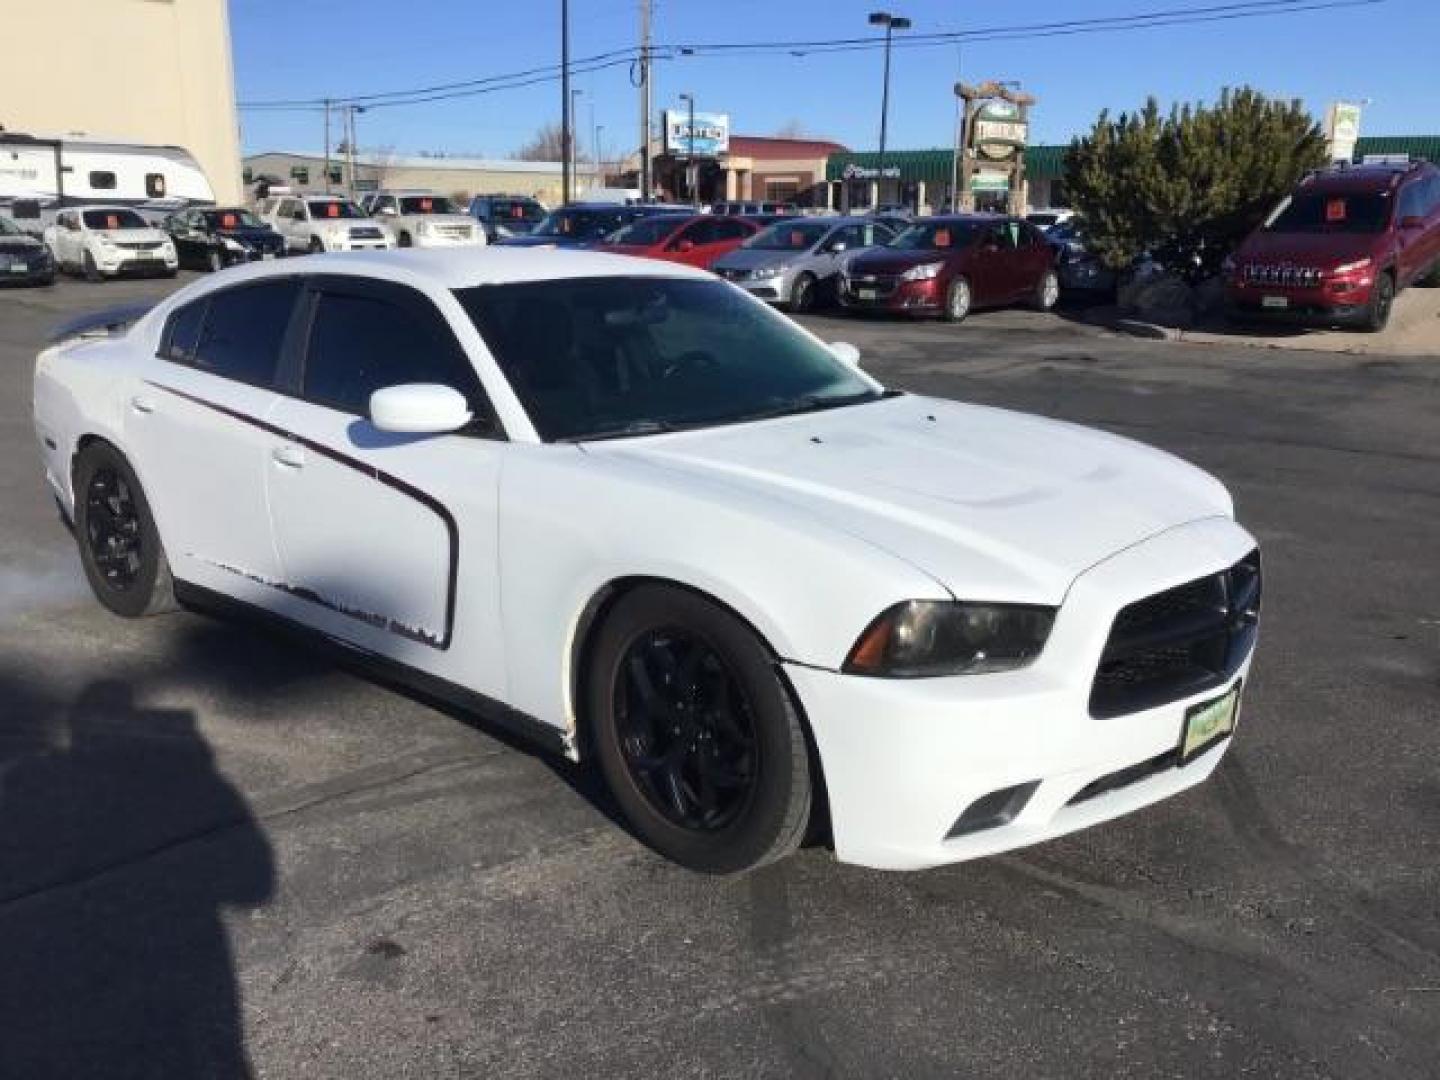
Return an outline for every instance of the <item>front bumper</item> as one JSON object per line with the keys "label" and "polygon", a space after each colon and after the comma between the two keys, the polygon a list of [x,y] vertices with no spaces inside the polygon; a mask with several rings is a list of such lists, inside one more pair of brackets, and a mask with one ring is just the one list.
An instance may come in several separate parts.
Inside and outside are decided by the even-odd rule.
{"label": "front bumper", "polygon": [[7,283],[18,284],[48,283],[54,280],[56,273],[56,265],[48,255],[8,256],[0,255],[0,286]]}
{"label": "front bumper", "polygon": [[485,235],[482,230],[476,229],[470,237],[454,237],[442,234],[427,233],[423,234],[412,234],[414,247],[427,249],[436,248],[481,247],[486,245]]}
{"label": "front bumper", "polygon": [[[1174,528],[1116,555],[1082,574],[1071,586],[1043,654],[1031,667],[1012,673],[932,679],[898,680],[863,678],[790,663],[784,668],[810,720],[824,771],[838,858],[882,869],[918,869],[989,855],[1049,839],[1114,818],[1183,791],[1208,777],[1226,751],[1228,739],[1180,767],[1164,756],[1178,747],[1187,707],[1222,696],[1249,672],[1248,655],[1226,684],[1159,707],[1101,720],[1091,716],[1088,696],[1115,615],[1126,604],[1232,565],[1255,547],[1254,539],[1232,521],[1215,517]],[[1030,784],[1033,792],[1013,819],[951,837],[952,830],[977,799]],[[1077,795],[1119,778],[1127,781],[1080,800]]]}
{"label": "front bumper", "polygon": [[[1329,325],[1361,322],[1368,316],[1374,279],[1367,277],[1359,280],[1332,280],[1313,287],[1282,286],[1232,280],[1227,286],[1226,297],[1231,312],[1244,318],[1308,325]],[[1278,300],[1284,300],[1284,307],[1269,306]]]}
{"label": "front bumper", "polygon": [[102,274],[113,277],[166,275],[175,273],[178,269],[178,256],[167,253],[158,253],[152,257],[145,257],[127,252],[122,255],[103,253],[95,262]]}
{"label": "front bumper", "polygon": [[944,292],[939,279],[909,281],[898,279],[868,283],[860,278],[842,278],[838,292],[841,305],[850,309],[915,314],[928,314],[940,311],[943,305]]}

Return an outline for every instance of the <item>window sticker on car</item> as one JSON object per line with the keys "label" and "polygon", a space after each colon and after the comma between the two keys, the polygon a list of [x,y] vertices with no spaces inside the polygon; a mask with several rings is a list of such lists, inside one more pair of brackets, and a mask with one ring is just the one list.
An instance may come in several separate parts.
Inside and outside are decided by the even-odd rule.
{"label": "window sticker on car", "polygon": [[517,204],[511,207],[511,217],[517,219],[524,217],[524,209],[521,205]]}
{"label": "window sticker on car", "polygon": [[1341,222],[1345,220],[1347,215],[1346,210],[1346,201],[1342,198],[1328,200],[1326,206],[1326,218],[1327,222]]}
{"label": "window sticker on car", "polygon": [[235,215],[228,213],[222,216],[222,229],[229,230],[235,229],[237,224],[237,219]]}
{"label": "window sticker on car", "polygon": [[433,208],[433,201],[428,198],[422,198],[420,201],[421,210],[425,213],[430,213]]}
{"label": "window sticker on car", "polygon": [[329,218],[338,218],[340,215],[340,207],[338,203],[329,203],[326,208],[326,216]]}
{"label": "window sticker on car", "polygon": [[119,229],[119,219],[118,215],[111,214],[106,216],[106,229],[111,230]]}
{"label": "window sticker on car", "polygon": [[935,233],[934,240],[934,246],[937,248],[946,248],[950,247],[952,242],[950,229],[940,229]]}

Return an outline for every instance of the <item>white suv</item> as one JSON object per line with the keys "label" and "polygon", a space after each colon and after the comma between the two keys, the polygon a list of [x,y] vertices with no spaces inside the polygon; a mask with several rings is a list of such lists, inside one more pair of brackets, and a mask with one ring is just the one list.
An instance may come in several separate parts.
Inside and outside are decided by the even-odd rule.
{"label": "white suv", "polygon": [[294,252],[329,252],[388,249],[395,246],[394,239],[378,222],[370,218],[355,204],[338,195],[294,195],[268,199],[261,204],[259,216],[284,236],[287,250]]}
{"label": "white suv", "polygon": [[132,273],[144,273],[174,276],[178,268],[178,256],[173,242],[167,234],[149,223],[131,208],[111,206],[92,206],[64,210],[55,216],[55,224],[45,230],[44,239],[60,269],[83,274],[88,280],[97,281]]}
{"label": "white suv", "polygon": [[448,198],[423,191],[389,191],[376,192],[368,196],[362,204],[367,212],[383,222],[396,238],[400,247],[435,247],[484,246],[487,241],[484,229],[467,213],[456,208]]}

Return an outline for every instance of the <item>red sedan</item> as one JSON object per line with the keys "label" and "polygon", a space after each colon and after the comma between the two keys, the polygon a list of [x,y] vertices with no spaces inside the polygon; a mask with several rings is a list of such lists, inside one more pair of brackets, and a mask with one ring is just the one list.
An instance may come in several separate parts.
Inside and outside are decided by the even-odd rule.
{"label": "red sedan", "polygon": [[715,260],[733,250],[759,230],[759,226],[749,220],[728,216],[700,215],[689,217],[658,215],[637,221],[613,234],[597,246],[596,250],[651,258],[680,263],[705,269]]}

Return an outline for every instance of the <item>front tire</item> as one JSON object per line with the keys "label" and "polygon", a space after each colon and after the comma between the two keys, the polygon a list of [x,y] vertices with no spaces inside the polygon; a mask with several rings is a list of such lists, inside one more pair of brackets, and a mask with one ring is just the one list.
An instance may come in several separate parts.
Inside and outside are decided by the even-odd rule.
{"label": "front tire", "polygon": [[945,321],[955,323],[963,322],[971,312],[973,301],[971,287],[968,279],[962,276],[956,276],[947,288],[943,314]]}
{"label": "front tire", "polygon": [[403,232],[399,234],[398,242],[398,246],[402,248],[408,248],[413,246],[413,240],[408,232]]}
{"label": "front tire", "polygon": [[213,273],[219,272],[225,268],[225,264],[223,254],[217,249],[211,249],[208,254],[207,261],[209,271]]}
{"label": "front tire", "polygon": [[310,254],[320,254],[324,252],[324,246],[322,241],[317,237],[311,237],[308,249]]}
{"label": "front tire", "polygon": [[620,597],[597,633],[586,674],[585,699],[596,755],[609,788],[635,832],[660,854],[690,869],[712,873],[746,872],[791,854],[804,838],[813,800],[808,746],[798,713],[769,650],[745,624],[715,604],[686,590],[656,585],[640,587]]}
{"label": "front tire", "polygon": [[1378,277],[1373,288],[1369,306],[1364,319],[1364,329],[1374,334],[1384,330],[1388,323],[1393,305],[1395,293],[1395,281],[1392,273],[1387,271]]}
{"label": "front tire", "polygon": [[88,282],[95,283],[102,282],[104,278],[92,255],[87,251],[83,254],[82,267],[83,278]]}
{"label": "front tire", "polygon": [[101,441],[87,446],[77,458],[74,476],[75,506],[75,535],[88,582],[100,603],[116,615],[133,618],[175,609],[172,574],[146,496],[131,466],[116,448]]}
{"label": "front tire", "polygon": [[804,313],[813,310],[816,301],[817,281],[813,274],[801,273],[793,284],[789,304],[789,311],[796,313]]}

